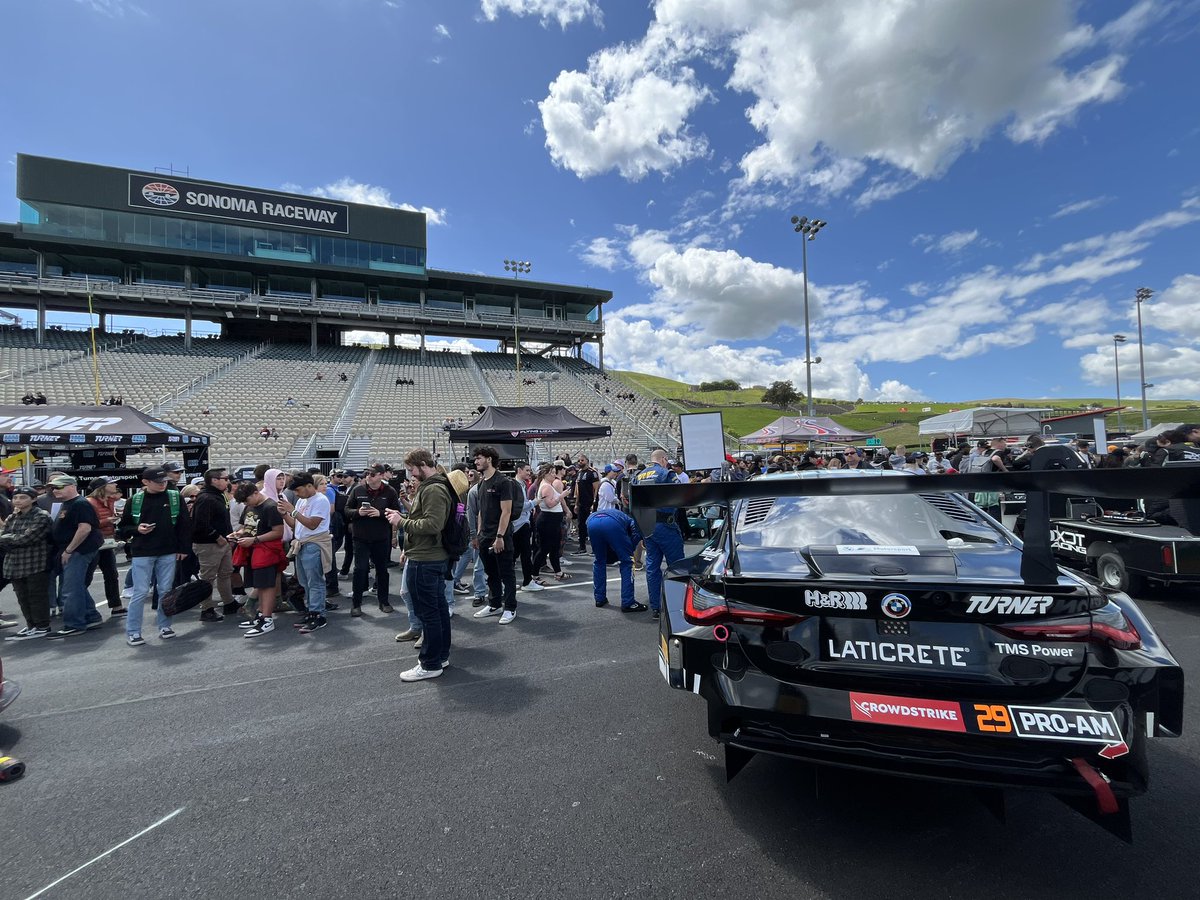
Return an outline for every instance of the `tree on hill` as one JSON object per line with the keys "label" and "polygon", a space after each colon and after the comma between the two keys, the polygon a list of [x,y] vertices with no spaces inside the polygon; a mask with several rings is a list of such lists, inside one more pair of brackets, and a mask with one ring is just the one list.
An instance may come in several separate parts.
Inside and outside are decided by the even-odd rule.
{"label": "tree on hill", "polygon": [[803,399],[803,395],[795,389],[791,380],[786,381],[776,381],[763,393],[762,402],[785,409]]}

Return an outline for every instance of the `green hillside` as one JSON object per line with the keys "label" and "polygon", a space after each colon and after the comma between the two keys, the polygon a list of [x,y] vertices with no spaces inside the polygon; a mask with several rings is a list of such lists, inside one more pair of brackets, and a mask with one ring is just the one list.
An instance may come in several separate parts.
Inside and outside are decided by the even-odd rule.
{"label": "green hillside", "polygon": [[[1108,397],[1088,398],[991,398],[953,402],[888,402],[815,399],[816,415],[832,417],[843,426],[878,437],[885,444],[928,445],[929,441],[918,437],[918,421],[942,413],[981,406],[1011,406],[1055,410],[1059,414],[1082,411],[1089,406],[1111,407],[1116,402]],[[786,411],[761,403],[764,387],[746,388],[736,391],[699,392],[693,385],[657,376],[625,371],[611,373],[643,393],[660,399],[662,407],[676,414],[683,412],[721,411],[727,435],[732,439],[753,432],[787,412],[794,414],[804,413],[803,404]],[[1147,401],[1151,423],[1200,421],[1200,401],[1171,399]],[[1140,402],[1136,397],[1132,403],[1125,399],[1120,421],[1126,431],[1140,431]],[[1108,415],[1106,422],[1111,433],[1118,429],[1117,415]]]}

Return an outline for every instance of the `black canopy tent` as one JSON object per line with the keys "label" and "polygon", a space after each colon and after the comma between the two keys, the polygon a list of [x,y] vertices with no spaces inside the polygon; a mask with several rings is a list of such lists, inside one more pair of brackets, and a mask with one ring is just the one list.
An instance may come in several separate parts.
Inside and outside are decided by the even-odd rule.
{"label": "black canopy tent", "polygon": [[489,406],[474,420],[463,427],[449,429],[448,436],[451,443],[464,442],[475,444],[509,444],[543,440],[588,440],[611,437],[612,432],[609,426],[592,424],[581,419],[562,406],[521,406],[517,407]]}
{"label": "black canopy tent", "polygon": [[0,405],[0,442],[6,455],[26,450],[37,456],[70,454],[72,472],[119,475],[132,473],[125,465],[126,454],[162,449],[181,452],[187,472],[197,473],[207,469],[210,437],[155,418],[132,407],[123,405],[109,406],[52,405],[47,406]]}

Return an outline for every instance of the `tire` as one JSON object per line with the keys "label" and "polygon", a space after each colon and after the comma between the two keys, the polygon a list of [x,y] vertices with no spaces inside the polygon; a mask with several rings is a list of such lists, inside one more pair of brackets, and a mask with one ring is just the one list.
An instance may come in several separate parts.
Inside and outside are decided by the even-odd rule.
{"label": "tire", "polygon": [[1143,590],[1146,581],[1140,576],[1129,572],[1119,554],[1112,552],[1101,555],[1096,561],[1096,574],[1099,581],[1107,587],[1129,593]]}

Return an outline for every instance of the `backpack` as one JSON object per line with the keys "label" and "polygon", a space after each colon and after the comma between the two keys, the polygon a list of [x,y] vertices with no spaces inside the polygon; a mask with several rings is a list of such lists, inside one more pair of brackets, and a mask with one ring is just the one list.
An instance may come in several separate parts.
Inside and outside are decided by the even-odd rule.
{"label": "backpack", "polygon": [[468,532],[466,521],[465,506],[459,500],[451,485],[447,482],[444,486],[450,498],[450,513],[441,532],[441,545],[446,551],[451,563],[455,562],[465,553],[468,546]]}
{"label": "backpack", "polygon": [[[169,489],[165,491],[168,498],[170,518],[173,525],[177,522],[181,506],[180,493]],[[135,524],[140,524],[140,519],[144,498],[144,491],[137,491],[131,501],[132,518]]]}
{"label": "backpack", "polygon": [[986,455],[978,455],[969,457],[963,456],[959,470],[961,474],[980,474],[986,472],[985,468],[991,457],[990,453]]}

